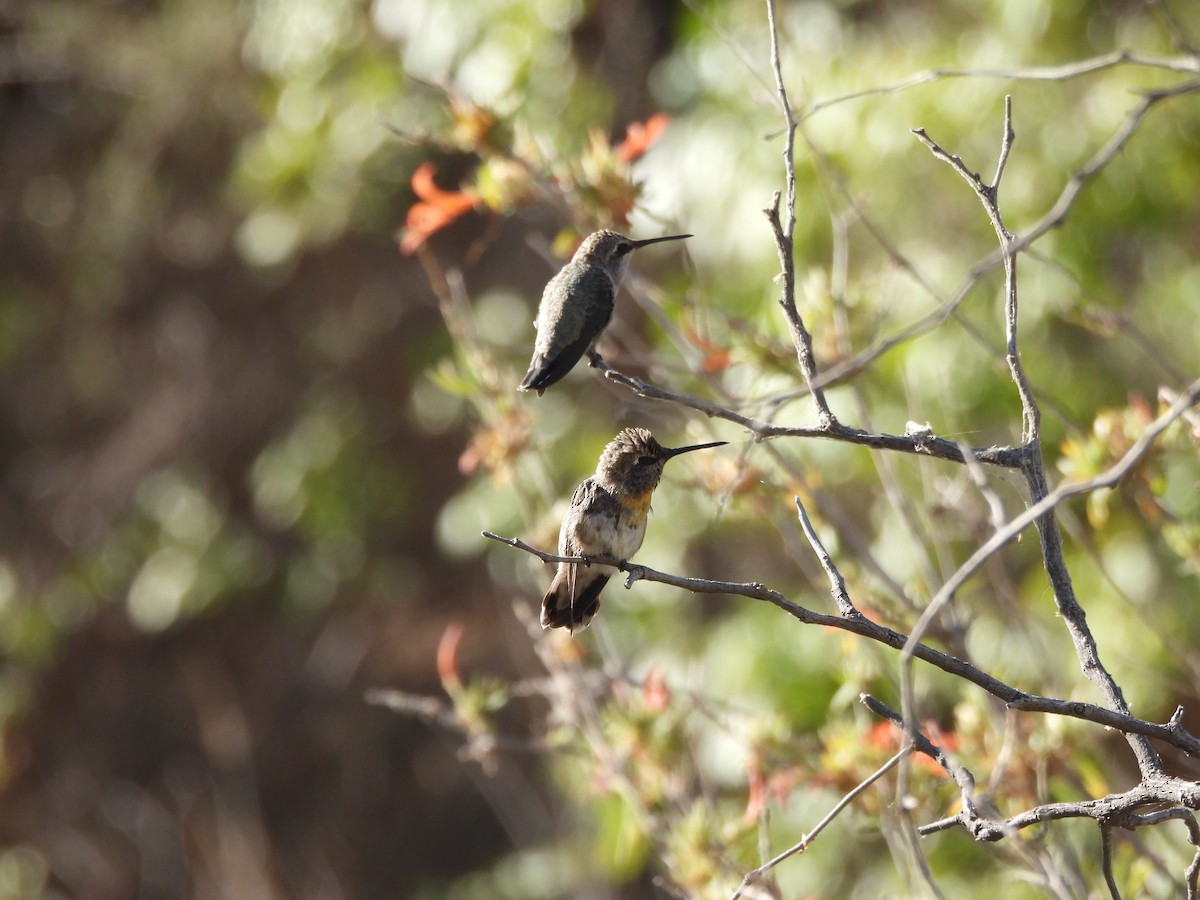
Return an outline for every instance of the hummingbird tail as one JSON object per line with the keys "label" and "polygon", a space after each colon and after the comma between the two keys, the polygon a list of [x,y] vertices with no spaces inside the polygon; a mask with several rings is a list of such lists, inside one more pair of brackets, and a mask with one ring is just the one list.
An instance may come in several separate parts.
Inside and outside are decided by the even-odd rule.
{"label": "hummingbird tail", "polygon": [[519,388],[521,391],[536,390],[539,396],[549,387],[555,384],[567,375],[589,349],[592,342],[591,336],[585,335],[572,342],[553,355],[546,353],[535,353],[528,370]]}
{"label": "hummingbird tail", "polygon": [[539,365],[539,361],[535,359],[520,385],[518,386],[518,390],[523,391],[535,390],[538,396],[542,396],[547,386],[546,374],[543,368]]}
{"label": "hummingbird tail", "polygon": [[586,627],[598,612],[600,605],[599,594],[609,579],[608,574],[568,564],[561,566],[542,602],[541,626],[545,629],[565,627],[572,631]]}

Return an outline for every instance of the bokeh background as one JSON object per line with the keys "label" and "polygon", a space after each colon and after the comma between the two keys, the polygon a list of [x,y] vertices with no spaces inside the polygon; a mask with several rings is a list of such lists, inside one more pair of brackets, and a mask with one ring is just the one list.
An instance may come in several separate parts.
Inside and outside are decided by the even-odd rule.
{"label": "bokeh background", "polygon": [[[642,559],[665,571],[768,583],[822,609],[824,580],[795,524],[794,495],[807,499],[861,606],[900,630],[986,532],[986,507],[958,467],[811,442],[752,443],[737,427],[633,395],[583,367],[540,400],[510,391],[526,368],[539,290],[580,232],[615,223],[639,237],[688,230],[693,240],[640,252],[605,355],[622,370],[786,423],[811,423],[772,279],[779,269],[762,209],[784,181],[763,3],[617,0],[13,0],[0,14],[0,897],[167,898],[617,897],[720,894],[730,874],[789,844],[892,751],[854,700],[864,688],[895,699],[895,658],[744,599],[694,598],[660,585],[611,586],[601,621],[552,655],[628,683],[603,734],[655,776],[613,791],[593,753],[548,725],[545,703],[501,687],[546,674],[545,648],[512,610],[537,598],[548,576],[532,559],[479,537],[485,527],[551,548],[564,501],[619,426],[648,425],[666,443],[729,439],[728,453],[686,456],[661,489]],[[970,191],[908,133],[919,125],[985,175],[994,169],[1005,93],[1012,93],[1017,139],[1001,195],[1011,229],[1035,223],[1149,89],[1184,83],[1199,70],[1200,15],[1186,2],[779,2],[785,79],[803,121],[797,153],[799,301],[826,365],[924,325],[831,395],[844,422],[899,433],[909,419],[978,445],[1019,440],[1019,408],[1004,368],[998,275],[971,269],[994,251],[994,235]],[[1200,98],[1187,92],[1155,108],[1021,265],[1024,362],[1047,407],[1046,448],[1061,477],[1088,477],[1120,455],[1153,415],[1160,386],[1178,390],[1196,375],[1200,263]],[[1074,575],[1104,655],[1138,715],[1162,721],[1182,702],[1194,731],[1199,669],[1196,448],[1179,428],[1129,484],[1064,511]],[[924,711],[1011,806],[1118,790],[1135,772],[1122,744],[1079,724],[1009,717],[951,679],[922,676]],[[965,589],[937,640],[1029,691],[1088,699],[1030,540]],[[1060,867],[1073,897],[1096,882],[1096,835],[1064,824],[1033,849],[976,848],[961,834],[930,838],[927,852],[949,896],[980,890],[1041,897],[1049,889],[1014,873]],[[891,798],[884,789],[780,875],[785,896],[902,896],[908,883],[884,828]],[[505,733],[547,737],[547,746],[463,759],[462,720],[448,728],[364,701],[376,687],[473,707],[485,720],[505,701]],[[469,191],[471,209],[406,256],[398,247],[420,165],[444,192]],[[1119,847],[1119,867],[1134,889],[1172,897],[1188,848],[1173,834]],[[1134,55],[1071,77],[1033,79],[986,71],[1063,65],[1122,51]],[[671,124],[641,155],[616,152],[631,125],[665,112]],[[954,805],[933,771],[917,774],[930,820]],[[899,90],[829,101],[946,68],[976,73],[922,78]],[[1022,509],[1020,481],[994,477],[1009,516]]]}

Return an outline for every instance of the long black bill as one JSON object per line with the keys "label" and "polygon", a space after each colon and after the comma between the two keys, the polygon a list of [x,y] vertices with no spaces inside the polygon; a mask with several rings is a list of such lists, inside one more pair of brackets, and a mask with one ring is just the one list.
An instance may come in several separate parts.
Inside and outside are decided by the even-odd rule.
{"label": "long black bill", "polygon": [[707,443],[676,448],[664,448],[664,458],[668,459],[681,454],[693,451],[725,445],[729,442],[720,441],[718,442]]}
{"label": "long black bill", "polygon": [[660,242],[685,239],[694,236],[690,234],[683,234],[681,235],[675,235],[652,238],[632,241],[634,249]]}

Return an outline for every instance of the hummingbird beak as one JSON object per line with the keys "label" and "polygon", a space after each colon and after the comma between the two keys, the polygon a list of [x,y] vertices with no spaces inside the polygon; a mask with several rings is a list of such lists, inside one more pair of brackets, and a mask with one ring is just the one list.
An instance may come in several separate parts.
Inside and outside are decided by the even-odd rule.
{"label": "hummingbird beak", "polygon": [[634,249],[639,248],[652,244],[660,242],[685,239],[694,236],[690,234],[684,234],[680,235],[673,235],[632,241]]}
{"label": "hummingbird beak", "polygon": [[726,445],[729,442],[721,441],[716,442],[707,443],[676,448],[664,448],[664,458],[668,459],[681,454],[693,451]]}

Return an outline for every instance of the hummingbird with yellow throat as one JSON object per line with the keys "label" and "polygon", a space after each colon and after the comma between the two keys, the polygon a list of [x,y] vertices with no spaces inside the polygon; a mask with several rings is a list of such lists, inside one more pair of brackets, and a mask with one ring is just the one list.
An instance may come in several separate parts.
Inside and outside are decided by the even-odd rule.
{"label": "hummingbird with yellow throat", "polygon": [[562,379],[591,348],[612,317],[617,292],[628,268],[632,251],[654,243],[689,238],[690,234],[635,240],[609,230],[593,232],[584,240],[569,262],[551,279],[544,289],[537,314],[535,347],[528,371],[519,387],[521,391],[534,390],[540,395],[549,387]]}
{"label": "hummingbird with yellow throat", "polygon": [[[602,556],[624,561],[629,559],[643,544],[652,495],[661,478],[666,461],[683,453],[724,445],[723,441],[673,448],[661,446],[647,429],[630,428],[622,431],[605,447],[594,474],[579,485],[574,493],[560,530],[558,554],[565,557],[583,557]],[[542,601],[541,625],[544,629],[565,627],[572,631],[586,627],[598,612],[600,592],[617,569],[611,565],[560,562],[552,582]]]}

